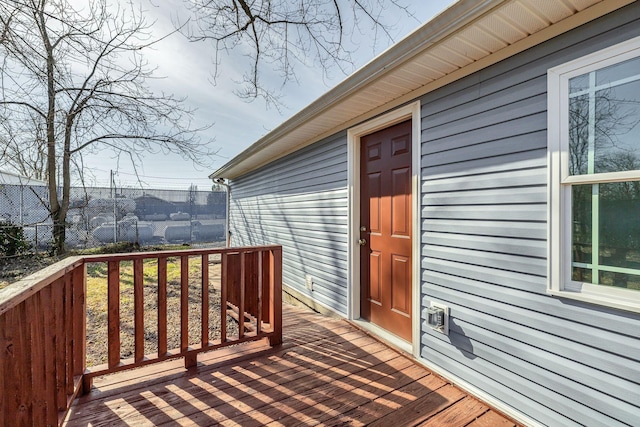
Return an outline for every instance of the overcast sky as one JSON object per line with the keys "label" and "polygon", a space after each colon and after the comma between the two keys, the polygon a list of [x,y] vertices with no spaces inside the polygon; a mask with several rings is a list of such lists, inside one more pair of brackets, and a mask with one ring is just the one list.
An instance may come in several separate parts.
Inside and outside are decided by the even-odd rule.
{"label": "overcast sky", "polygon": [[[196,125],[215,124],[208,132],[202,135],[203,140],[215,138],[212,149],[219,151],[208,169],[199,168],[175,155],[150,155],[145,157],[143,166],[138,170],[146,188],[167,188],[186,189],[192,183],[202,190],[210,190],[211,182],[207,176],[254,142],[348,76],[337,69],[331,70],[328,78],[316,67],[296,68],[298,82],[289,82],[281,91],[283,105],[280,112],[273,107],[267,108],[261,99],[249,103],[234,95],[233,90],[239,88],[233,83],[234,75],[241,75],[246,57],[222,57],[222,72],[214,85],[212,81],[212,61],[214,51],[211,45],[204,42],[191,44],[182,35],[176,34],[159,43],[153,51],[148,51],[145,56],[153,64],[157,66],[157,75],[165,77],[153,84],[157,89],[180,96],[186,96],[188,105],[198,109],[194,119]],[[85,166],[96,176],[89,185],[109,186],[110,169],[116,171],[116,183],[120,186],[131,186],[138,187],[132,166],[124,157],[118,161],[111,153],[105,152],[100,155],[85,158]],[[416,19],[405,16],[393,17],[397,22],[393,40],[398,41],[451,4],[455,0],[413,0],[410,6]],[[184,16],[179,7],[180,0],[137,0],[148,12],[149,20],[157,20],[154,29],[159,34],[165,34],[173,28],[174,22]],[[363,34],[360,40],[353,40],[359,44],[353,70],[357,69],[388,47],[386,40],[380,40],[377,46],[371,46],[372,34]],[[271,86],[278,88],[281,83],[276,79]]]}

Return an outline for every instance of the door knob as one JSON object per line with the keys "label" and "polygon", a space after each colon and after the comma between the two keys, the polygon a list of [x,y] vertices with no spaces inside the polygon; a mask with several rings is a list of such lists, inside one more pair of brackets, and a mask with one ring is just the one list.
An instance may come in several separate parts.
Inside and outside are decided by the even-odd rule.
{"label": "door knob", "polygon": [[359,239],[358,242],[359,245],[362,246],[366,245],[366,239]]}

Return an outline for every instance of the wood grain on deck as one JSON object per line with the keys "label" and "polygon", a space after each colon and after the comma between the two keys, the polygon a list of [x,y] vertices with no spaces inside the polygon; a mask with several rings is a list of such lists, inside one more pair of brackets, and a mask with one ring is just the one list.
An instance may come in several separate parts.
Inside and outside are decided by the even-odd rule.
{"label": "wood grain on deck", "polygon": [[281,346],[270,348],[263,342],[250,343],[200,355],[197,366],[186,370],[180,359],[95,379],[93,391],[75,401],[66,422],[65,426],[147,426],[170,425],[201,426],[316,426],[463,426],[476,427],[494,425],[513,427],[514,423],[423,367],[342,320],[324,317],[301,308],[285,305],[283,313],[284,341]]}

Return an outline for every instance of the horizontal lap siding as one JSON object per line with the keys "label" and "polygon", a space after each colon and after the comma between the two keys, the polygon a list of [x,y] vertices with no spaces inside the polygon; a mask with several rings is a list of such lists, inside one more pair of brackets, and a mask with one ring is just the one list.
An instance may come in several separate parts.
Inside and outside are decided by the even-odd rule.
{"label": "horizontal lap siding", "polygon": [[[640,319],[639,315],[547,296],[547,156],[546,69],[636,36],[640,36],[640,7],[637,3],[441,89],[422,98],[421,223],[422,306],[427,307],[431,301],[443,302],[450,307],[450,335],[446,337],[423,326],[421,356],[541,423],[549,425],[640,425]],[[423,324],[427,314],[423,307]]]}
{"label": "horizontal lap siding", "polygon": [[[340,313],[347,315],[347,237],[348,217],[346,184],[347,180],[347,161],[346,134],[343,133],[312,145],[231,182],[231,195],[230,224],[233,245],[281,244],[283,248],[283,283]],[[306,290],[305,281],[306,274],[313,276],[313,291]]]}

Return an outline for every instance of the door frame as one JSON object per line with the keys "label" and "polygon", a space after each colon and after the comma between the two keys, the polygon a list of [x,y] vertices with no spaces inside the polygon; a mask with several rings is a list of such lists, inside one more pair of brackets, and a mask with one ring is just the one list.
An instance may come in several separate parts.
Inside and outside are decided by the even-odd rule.
{"label": "door frame", "polygon": [[[347,240],[348,244],[349,286],[348,298],[349,312],[348,317],[375,334],[417,357],[419,356],[420,305],[420,212],[419,208],[420,163],[421,156],[420,143],[421,124],[420,113],[420,101],[415,101],[353,127],[347,130],[348,168],[348,199],[349,211]],[[410,345],[379,327],[364,321],[360,321],[360,278],[360,248],[358,241],[360,234],[360,144],[361,137],[389,127],[409,119],[413,120],[411,124],[412,132],[412,176],[411,180],[412,194],[412,337]]]}

